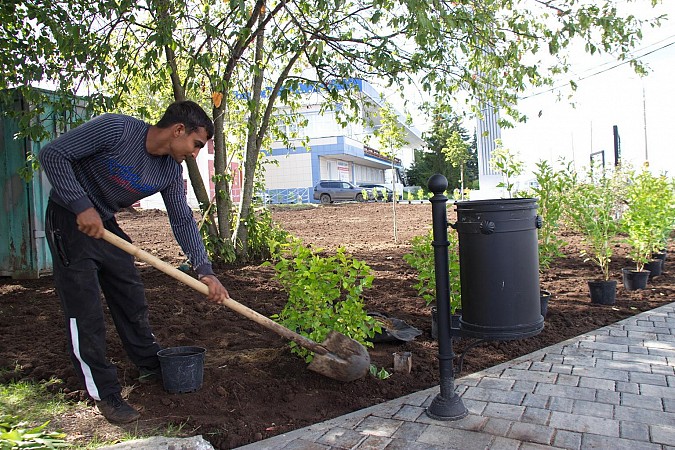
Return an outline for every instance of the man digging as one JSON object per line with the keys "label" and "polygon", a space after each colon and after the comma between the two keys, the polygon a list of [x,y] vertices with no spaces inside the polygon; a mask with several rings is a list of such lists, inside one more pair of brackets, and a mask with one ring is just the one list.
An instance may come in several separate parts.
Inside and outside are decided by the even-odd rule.
{"label": "man digging", "polygon": [[121,341],[130,359],[139,369],[141,381],[157,380],[161,376],[157,352],[161,349],[150,328],[144,288],[132,256],[101,239],[105,229],[130,242],[115,220],[115,213],[154,193],[161,192],[174,235],[201,281],[208,286],[208,300],[219,302],[229,297],[227,290],[215,276],[185,195],[181,163],[204,146],[214,133],[213,123],[200,106],[190,101],[172,103],[155,126],[134,118],[115,114],[104,114],[63,134],[40,151],[39,160],[52,186],[46,213],[47,241],[53,257],[53,279],[64,312],[70,356],[78,375],[103,416],[112,423],[128,423],[139,418],[140,414],[123,399],[115,366],[106,358],[106,330],[100,294],[102,290]]}

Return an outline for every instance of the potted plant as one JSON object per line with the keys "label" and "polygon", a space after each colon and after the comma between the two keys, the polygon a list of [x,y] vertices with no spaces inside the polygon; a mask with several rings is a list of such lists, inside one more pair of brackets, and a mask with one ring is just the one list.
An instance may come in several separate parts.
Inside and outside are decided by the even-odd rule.
{"label": "potted plant", "polygon": [[565,215],[570,224],[582,234],[584,243],[586,247],[581,253],[586,261],[591,261],[597,265],[603,278],[588,281],[591,299],[591,303],[598,304],[611,305],[615,303],[617,281],[609,279],[609,266],[613,252],[613,241],[618,231],[618,225],[616,219],[616,194],[613,177],[603,171],[601,175],[595,181],[592,176],[583,181],[578,181],[576,173],[571,170],[567,175],[570,188],[567,199],[568,204]]}
{"label": "potted plant", "polygon": [[[537,229],[538,237],[538,250],[539,270],[541,274],[550,268],[552,262],[556,259],[565,256],[561,249],[565,242],[557,236],[566,202],[567,185],[571,178],[566,176],[560,171],[556,172],[547,161],[541,160],[536,165],[535,177],[536,183],[532,188],[532,196],[537,198],[538,214],[541,218],[541,227]],[[542,289],[540,299],[542,315],[545,319],[548,308],[548,303],[551,297],[551,293]]]}
{"label": "potted plant", "polygon": [[[668,195],[664,195],[664,186],[660,179],[652,174],[645,168],[638,173],[630,172],[625,192],[626,207],[621,219],[622,230],[626,233],[626,241],[629,246],[629,257],[636,263],[634,268],[623,268],[623,277],[624,287],[628,290],[644,289],[652,271],[645,268],[645,264],[650,264],[650,268],[656,271],[660,270],[660,262],[651,265],[652,253],[660,248],[662,231],[662,221],[671,205],[664,203],[664,198],[670,199]],[[655,276],[661,272],[655,272]]]}
{"label": "potted plant", "polygon": [[[418,281],[413,286],[424,300],[427,306],[433,305],[436,300],[436,285],[433,240],[433,231],[429,230],[426,234],[414,237],[411,241],[412,251],[408,254],[404,255],[403,259],[414,269],[418,272]],[[461,292],[458,245],[458,237],[456,232],[450,231],[448,235],[449,246],[448,251],[450,294],[449,298],[452,327],[456,328],[459,317],[456,313],[461,306]],[[431,306],[432,323],[431,330],[432,337],[437,338],[436,306]]]}

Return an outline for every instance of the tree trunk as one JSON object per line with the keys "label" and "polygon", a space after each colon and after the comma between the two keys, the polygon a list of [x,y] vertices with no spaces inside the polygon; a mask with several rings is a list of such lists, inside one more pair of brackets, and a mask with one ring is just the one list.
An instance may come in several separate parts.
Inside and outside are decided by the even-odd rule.
{"label": "tree trunk", "polygon": [[[263,57],[264,31],[260,31],[256,39],[255,60],[254,64],[258,69],[254,75],[252,90],[252,97],[248,125],[248,132],[243,172],[244,176],[238,214],[239,220],[236,227],[235,241],[235,250],[238,257],[245,259],[248,254],[248,228],[245,224],[251,212],[251,202],[255,178],[255,171],[259,154],[259,147],[257,143],[259,115],[264,70],[262,62]],[[258,21],[262,22],[263,16],[261,15]]]}
{"label": "tree trunk", "polygon": [[214,172],[215,178],[214,183],[216,194],[215,202],[217,206],[218,228],[219,236],[229,245],[232,235],[230,215],[232,208],[232,202],[228,179],[225,175],[228,173],[227,160],[227,153],[225,149],[224,135],[223,131],[224,127],[224,115],[221,107],[213,108],[214,125],[215,129],[214,140]]}

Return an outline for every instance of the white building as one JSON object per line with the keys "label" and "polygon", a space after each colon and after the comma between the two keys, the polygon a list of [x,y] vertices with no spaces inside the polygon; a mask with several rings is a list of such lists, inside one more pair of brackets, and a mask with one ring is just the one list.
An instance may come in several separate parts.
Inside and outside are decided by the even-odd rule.
{"label": "white building", "polygon": [[[394,161],[387,155],[388,149],[378,149],[378,140],[374,133],[381,125],[379,109],[385,105],[379,93],[368,83],[362,80],[350,79],[338,85],[338,89],[356,89],[362,98],[361,113],[370,125],[348,124],[344,129],[337,121],[335,108],[321,113],[322,97],[315,86],[302,85],[298,88],[303,94],[302,111],[298,112],[306,121],[306,126],[294,129],[298,134],[298,138],[291,141],[291,149],[280,141],[273,142],[270,149],[262,149],[265,155],[263,163],[265,168],[264,181],[265,189],[273,203],[317,202],[312,198],[314,185],[320,180],[342,180],[354,183],[391,183],[393,172],[399,184],[404,161],[412,161],[413,149],[422,147],[421,133],[413,127],[406,125],[404,118],[399,113],[399,123],[405,128],[407,145],[395,153]],[[213,157],[213,142],[209,143],[196,157],[205,185],[209,191],[210,198],[214,198],[215,192],[212,178],[214,172]],[[231,190],[233,201],[239,201],[243,175],[237,170],[240,165],[234,161],[231,165],[234,175]],[[140,201],[141,208],[165,209],[160,195],[156,194]],[[189,203],[193,208],[198,208],[196,197],[188,180],[187,169],[184,165],[185,184]],[[306,137],[309,145],[304,146],[302,141]],[[402,192],[402,185],[398,184],[397,191]]]}

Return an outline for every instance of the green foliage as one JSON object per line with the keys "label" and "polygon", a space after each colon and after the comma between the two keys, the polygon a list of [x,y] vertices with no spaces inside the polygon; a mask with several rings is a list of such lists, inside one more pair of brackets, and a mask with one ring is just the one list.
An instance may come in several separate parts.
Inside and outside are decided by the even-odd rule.
{"label": "green foliage", "polygon": [[422,201],[425,200],[425,193],[423,189],[421,187],[417,192],[417,196],[418,200]]}
{"label": "green foliage", "polygon": [[582,253],[586,260],[592,261],[600,268],[604,280],[609,280],[609,266],[613,252],[613,240],[618,232],[617,209],[617,185],[620,176],[603,169],[595,169],[601,173],[593,179],[591,171],[585,180],[579,180],[578,174],[571,169],[562,174],[565,183],[569,188],[567,195],[567,207],[564,213],[565,219],[578,231],[583,235],[583,240],[586,246]]}
{"label": "green foliage", "polygon": [[[415,236],[411,241],[411,245],[412,249],[411,253],[404,255],[403,258],[410,266],[418,272],[417,282],[413,286],[421,297],[426,301],[427,306],[436,301],[436,279],[433,242],[433,231],[431,230],[423,235]],[[450,294],[450,310],[453,314],[456,309],[461,307],[461,288],[459,259],[458,238],[456,232],[452,231],[448,234],[449,247],[448,251]]]}
{"label": "green foliage", "polygon": [[288,243],[291,239],[291,235],[275,223],[272,218],[271,213],[268,208],[253,209],[245,224],[248,228],[248,257],[254,260],[265,260],[276,256],[281,250],[282,245]]}
{"label": "green foliage", "polygon": [[41,425],[34,427],[13,416],[0,416],[0,449],[7,450],[24,448],[29,449],[50,449],[67,447],[68,443],[63,439],[67,436],[63,433],[48,431],[45,430],[50,421],[45,422]]}
{"label": "green foliage", "polygon": [[408,191],[407,194],[407,199],[409,202],[413,200],[414,199],[413,195],[411,191]]}
{"label": "green foliage", "polygon": [[477,143],[475,138],[463,127],[461,118],[451,111],[445,111],[442,104],[437,104],[429,113],[434,119],[431,130],[423,135],[425,146],[424,150],[415,150],[413,163],[406,173],[409,184],[413,185],[426,186],[427,181],[434,174],[439,173],[447,177],[450,188],[461,187],[461,173],[460,164],[455,165],[458,159],[453,160],[454,156],[453,151],[449,157],[446,151],[449,142],[459,148],[464,147],[469,157],[464,160],[465,154],[461,158],[464,162],[465,182],[469,183],[478,178],[478,170]]}
{"label": "green foliage", "polygon": [[567,193],[571,186],[568,185],[570,177],[564,175],[571,171],[571,163],[567,165],[566,171],[554,171],[551,165],[546,160],[541,160],[536,165],[536,169],[534,173],[537,182],[537,186],[533,188],[533,194],[538,200],[538,213],[542,218],[542,226],[538,231],[539,264],[541,269],[548,269],[554,259],[565,256],[561,248],[566,244],[558,235],[561,219],[567,205]]}
{"label": "green foliage", "polygon": [[675,195],[673,195],[672,185],[665,176],[656,176],[644,167],[639,173],[630,172],[626,188],[626,209],[623,213],[621,223],[622,229],[627,235],[626,240],[629,245],[629,255],[636,264],[636,270],[640,271],[644,269],[644,264],[651,260],[651,254],[663,248],[665,241],[672,231],[675,205]]}
{"label": "green foliage", "polygon": [[[333,256],[324,256],[305,246],[299,240],[293,240],[287,244],[282,244],[278,262],[275,264],[276,278],[288,294],[289,299],[281,313],[272,317],[285,326],[317,342],[322,342],[331,330],[337,331],[367,346],[372,346],[371,338],[377,333],[381,332],[381,327],[376,320],[368,315],[364,308],[363,291],[371,287],[374,278],[368,265],[347,255],[344,248],[338,248]],[[313,358],[313,353],[291,342],[292,351],[302,357],[308,362]]]}
{"label": "green foliage", "polygon": [[377,366],[371,364],[369,368],[369,371],[370,375],[381,380],[384,380],[390,377],[391,375],[384,367],[378,370]]}
{"label": "green foliage", "polygon": [[507,191],[509,198],[513,197],[514,178],[521,174],[524,169],[524,163],[520,158],[518,154],[502,146],[502,140],[499,139],[495,140],[497,147],[491,154],[490,165],[493,169],[499,171],[502,175],[503,181],[496,185],[498,187],[502,187]]}

